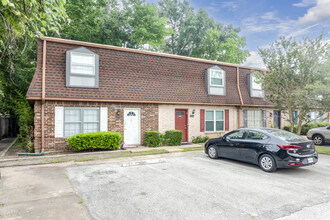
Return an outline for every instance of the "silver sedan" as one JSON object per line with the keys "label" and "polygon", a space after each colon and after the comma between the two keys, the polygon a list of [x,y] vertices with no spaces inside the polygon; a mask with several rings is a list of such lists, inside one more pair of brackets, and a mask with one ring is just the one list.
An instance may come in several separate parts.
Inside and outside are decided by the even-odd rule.
{"label": "silver sedan", "polygon": [[311,140],[313,140],[314,144],[318,145],[322,145],[328,143],[330,143],[330,124],[329,126],[323,127],[314,128],[309,130],[307,134],[307,138]]}

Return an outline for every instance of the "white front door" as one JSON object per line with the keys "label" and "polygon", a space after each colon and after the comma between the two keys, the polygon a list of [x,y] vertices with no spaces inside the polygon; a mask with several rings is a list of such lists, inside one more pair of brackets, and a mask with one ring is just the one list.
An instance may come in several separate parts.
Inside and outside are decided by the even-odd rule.
{"label": "white front door", "polygon": [[124,109],[124,141],[126,145],[137,145],[141,144],[140,135],[140,110],[138,109]]}

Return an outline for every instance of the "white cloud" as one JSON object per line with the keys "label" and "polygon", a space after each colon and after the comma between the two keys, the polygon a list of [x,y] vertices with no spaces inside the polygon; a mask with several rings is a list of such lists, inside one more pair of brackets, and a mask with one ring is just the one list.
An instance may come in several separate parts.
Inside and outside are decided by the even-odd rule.
{"label": "white cloud", "polygon": [[221,10],[221,8],[227,9],[231,11],[235,11],[238,7],[238,4],[232,1],[224,1],[220,2],[212,2],[209,4],[211,5],[205,8],[210,11],[217,12]]}
{"label": "white cloud", "polygon": [[232,1],[225,1],[227,2],[222,2],[222,6],[220,7],[225,8],[226,8],[234,10],[238,7],[238,4]]}
{"label": "white cloud", "polygon": [[279,19],[275,16],[275,12],[266,12],[265,14],[261,16],[262,19],[269,20],[277,20]]}
{"label": "white cloud", "polygon": [[251,51],[249,56],[246,61],[243,65],[246,66],[254,67],[265,68],[265,64],[264,64],[262,59],[256,51]]}
{"label": "white cloud", "polygon": [[302,35],[306,35],[310,29],[311,29],[319,25],[320,24],[314,24],[312,25],[311,25],[305,28],[300,29],[296,31],[292,32],[287,36],[289,37],[294,37]]}
{"label": "white cloud", "polygon": [[302,0],[301,2],[292,4],[293,6],[298,7],[308,7],[306,6],[314,5],[316,2],[316,0]]}
{"label": "white cloud", "polygon": [[277,17],[275,12],[267,12],[261,15],[257,15],[243,19],[242,21],[242,25],[246,31],[251,32],[260,32],[277,31],[281,32],[281,33],[290,31],[295,21],[286,19],[282,19],[278,17]]}
{"label": "white cloud", "polygon": [[297,25],[303,25],[308,24],[321,22],[330,21],[330,0],[317,0],[317,5],[309,9],[308,10],[306,14],[302,17],[299,18],[297,22]]}

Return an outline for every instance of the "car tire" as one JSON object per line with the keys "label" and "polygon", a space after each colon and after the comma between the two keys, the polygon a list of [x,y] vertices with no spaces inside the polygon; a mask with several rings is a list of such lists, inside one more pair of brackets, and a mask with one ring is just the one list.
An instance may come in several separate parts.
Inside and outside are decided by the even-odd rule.
{"label": "car tire", "polygon": [[314,135],[313,138],[312,138],[315,145],[323,145],[324,143],[324,139],[322,135],[316,134],[318,135]]}
{"label": "car tire", "polygon": [[213,159],[217,159],[218,157],[218,152],[215,146],[213,145],[212,145],[208,147],[207,152],[209,157]]}
{"label": "car tire", "polygon": [[267,154],[263,154],[259,159],[259,165],[262,170],[266,172],[272,172],[276,171],[277,168],[276,163],[274,159],[271,155]]}

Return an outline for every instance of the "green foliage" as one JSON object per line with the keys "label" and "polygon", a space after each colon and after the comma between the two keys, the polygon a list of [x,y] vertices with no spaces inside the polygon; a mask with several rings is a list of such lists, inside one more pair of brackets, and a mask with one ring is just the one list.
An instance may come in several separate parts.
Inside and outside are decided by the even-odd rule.
{"label": "green foliage", "polygon": [[33,110],[30,105],[25,98],[21,95],[20,94],[20,99],[14,101],[15,106],[15,114],[17,115],[18,121],[19,130],[18,139],[22,145],[22,146],[26,147],[31,153],[34,149],[34,147],[32,142],[33,140],[33,133],[34,117]]}
{"label": "green foliage", "polygon": [[122,139],[122,135],[120,133],[116,132],[91,132],[93,133],[79,134],[75,135],[68,138],[67,140],[67,144],[74,149],[79,150],[85,150],[104,149],[115,150],[119,148]]}
{"label": "green foliage", "polygon": [[20,144],[32,151],[33,147],[32,138],[33,140],[33,111],[30,105],[26,100],[24,96],[30,83],[34,73],[36,64],[36,40],[37,32],[40,32],[40,35],[46,34],[48,29],[58,33],[60,28],[59,21],[66,18],[64,7],[65,0],[55,0],[43,1],[27,0],[23,1],[3,0],[0,3],[0,57],[0,113],[9,116],[16,121],[19,127],[19,137]]}
{"label": "green foliage", "polygon": [[[277,109],[281,110],[283,114],[288,116],[288,121],[291,125],[290,130],[293,131],[295,119],[298,120],[297,134],[300,134],[303,122],[308,120],[308,113],[312,111],[321,111],[328,112],[330,107],[329,99],[330,89],[329,85],[330,75],[330,43],[322,40],[322,35],[314,39],[305,38],[301,41],[296,41],[292,38],[288,38],[282,37],[277,41],[271,44],[269,48],[263,49],[259,49],[259,53],[270,72],[263,74],[258,74],[258,81],[262,83],[263,88],[267,91],[266,96],[268,100],[275,104]],[[298,110],[298,116],[295,118],[293,112]]]}
{"label": "green foliage", "polygon": [[146,146],[151,147],[157,147],[162,145],[164,137],[160,132],[156,131],[146,131],[145,134],[145,140]]}
{"label": "green foliage", "polygon": [[200,136],[196,136],[198,137],[192,139],[192,143],[204,143],[210,138],[207,136],[203,136],[205,137]]}
{"label": "green foliage", "polygon": [[[330,125],[330,122],[311,122],[313,123],[308,123],[302,126],[301,131],[301,135],[307,135],[307,132],[311,129],[319,127],[324,127]],[[288,124],[286,127],[285,125],[283,129],[287,131],[290,131],[290,127]],[[297,131],[297,127],[299,126],[295,125],[293,131],[295,134]]]}
{"label": "green foliage", "polygon": [[151,49],[154,47],[158,47],[162,45],[165,37],[171,33],[171,29],[165,26],[166,18],[158,16],[156,5],[147,3],[143,0],[123,0],[121,8],[116,0],[69,0],[65,6],[67,14],[70,20],[62,25],[61,37],[66,38],[97,43],[108,44],[118,46],[123,46],[133,48],[143,48],[147,44]]}
{"label": "green foliage", "polygon": [[206,10],[200,9],[195,13],[193,7],[190,6],[188,1],[168,0],[161,0],[158,2],[160,15],[168,18],[167,23],[174,31],[166,41],[164,50],[173,54],[202,58],[226,62],[237,63],[243,63],[249,55],[248,51],[243,49],[246,45],[246,41],[245,37],[239,37],[240,28],[235,28],[231,25],[225,26],[221,23],[217,22],[207,14]]}
{"label": "green foliage", "polygon": [[51,0],[45,1],[27,0],[23,1],[9,0],[3,0],[0,2],[1,8],[0,13],[1,17],[0,28],[1,37],[0,44],[0,52],[3,54],[11,54],[16,48],[16,42],[21,39],[27,39],[27,37],[37,37],[37,32],[46,33],[48,29],[58,33],[60,28],[59,21],[66,18],[66,16],[64,8],[65,0]]}
{"label": "green foliage", "polygon": [[164,137],[164,141],[167,145],[172,146],[179,146],[181,145],[182,137],[183,134],[181,130],[168,130],[167,132],[166,130]]}

